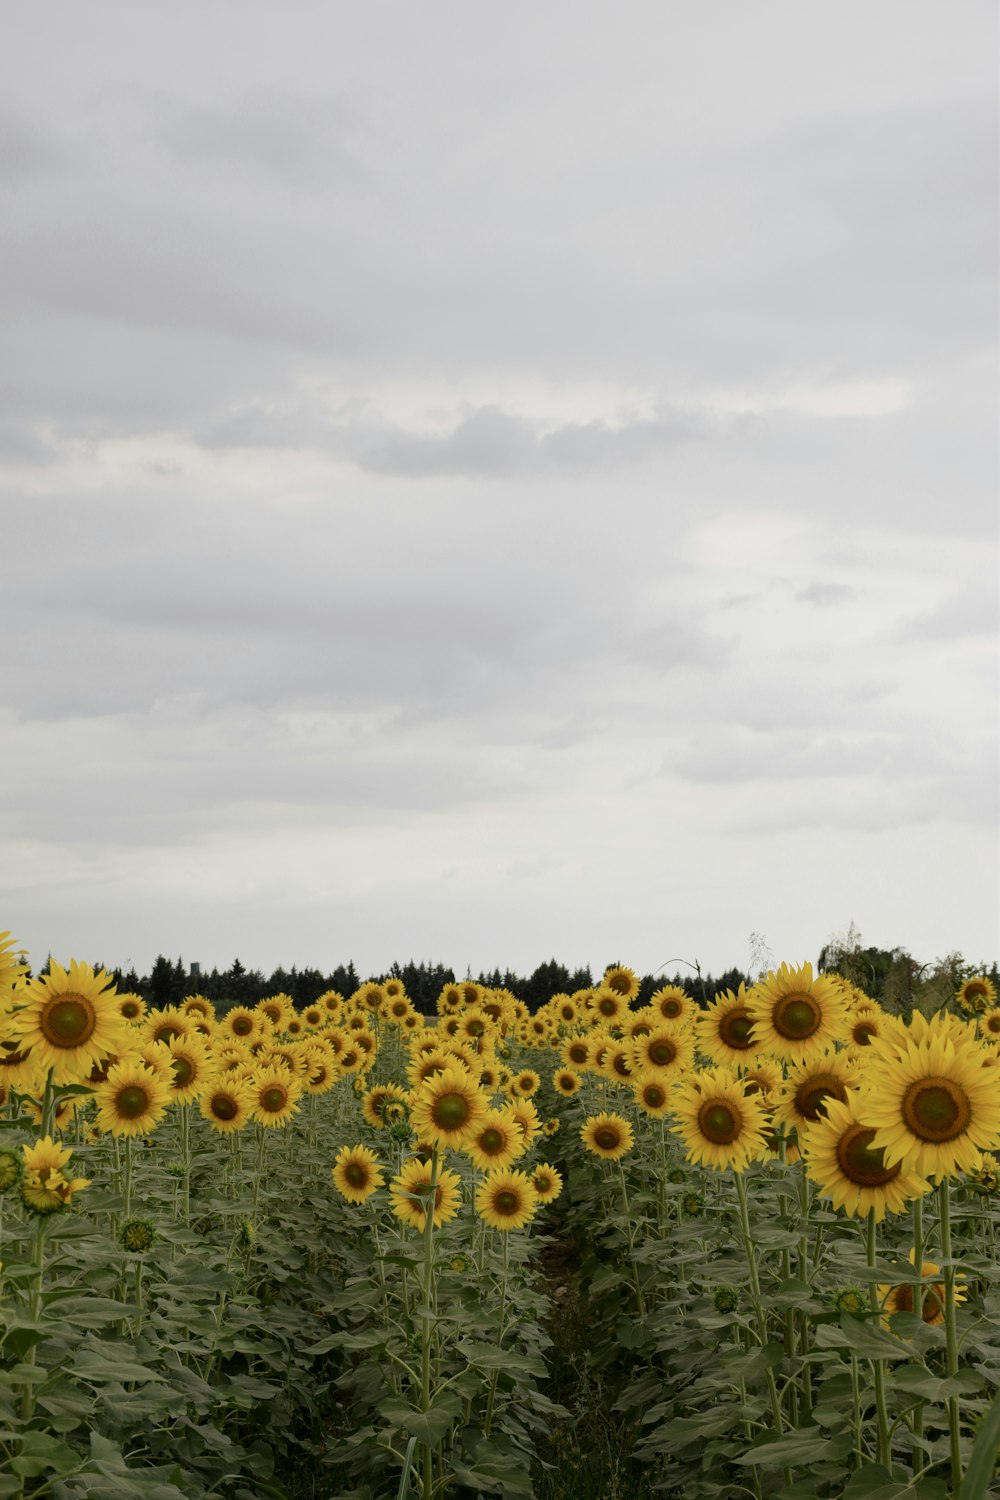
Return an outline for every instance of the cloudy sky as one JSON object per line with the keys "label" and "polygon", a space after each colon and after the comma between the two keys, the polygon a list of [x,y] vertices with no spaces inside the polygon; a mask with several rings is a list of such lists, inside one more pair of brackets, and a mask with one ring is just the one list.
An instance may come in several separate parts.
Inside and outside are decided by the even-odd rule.
{"label": "cloudy sky", "polygon": [[366,974],[410,957],[526,971],[553,955],[568,964],[747,966],[752,931],[778,958],[801,963],[853,920],[866,941],[930,958],[959,948],[970,961],[1000,957],[997,775],[998,13],[993,2],[652,0],[352,5],[348,0],[91,0],[80,6],[41,1],[7,8],[0,78],[0,501],[4,552],[0,716],[0,921],[30,953],[148,966],[159,951],[207,966],[354,963]]}

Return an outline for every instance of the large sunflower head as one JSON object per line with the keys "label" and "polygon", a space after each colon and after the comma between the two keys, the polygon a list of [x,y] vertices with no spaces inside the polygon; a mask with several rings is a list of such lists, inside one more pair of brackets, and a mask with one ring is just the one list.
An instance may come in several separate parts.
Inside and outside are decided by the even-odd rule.
{"label": "large sunflower head", "polygon": [[302,1092],[302,1081],[286,1068],[276,1065],[269,1065],[256,1070],[250,1077],[248,1084],[251,1100],[251,1111],[254,1118],[263,1125],[269,1127],[284,1127],[298,1110],[298,1101]]}
{"label": "large sunflower head", "polygon": [[674,985],[666,985],[655,991],[650,1000],[650,1008],[655,1011],[659,1018],[669,1024],[688,1023],[692,1021],[697,1013],[697,1008],[693,1000],[682,987]]}
{"label": "large sunflower head", "polygon": [[199,1099],[199,1112],[215,1131],[221,1134],[230,1134],[242,1129],[250,1118],[252,1103],[251,1089],[245,1077],[237,1076],[230,1072],[217,1072],[209,1080]]}
{"label": "large sunflower head", "polygon": [[909,1202],[929,1190],[929,1182],[911,1170],[905,1170],[899,1160],[890,1163],[877,1140],[877,1134],[869,1115],[867,1099],[852,1089],[843,1101],[830,1097],[826,1098],[823,1116],[799,1130],[798,1134],[805,1159],[807,1175],[820,1186],[822,1195],[830,1198],[834,1206],[853,1216],[865,1216],[872,1210],[879,1223],[887,1212],[901,1213]]}
{"label": "large sunflower head", "polygon": [[95,972],[89,965],[72,959],[68,971],[52,961],[49,974],[30,980],[18,997],[21,1002],[16,1016],[21,1051],[29,1051],[36,1066],[42,1070],[53,1069],[53,1083],[84,1082],[93,1066],[109,1055],[122,1055],[128,1048],[128,1027],[119,1013],[113,979],[103,971]]}
{"label": "large sunflower head", "polygon": [[148,1134],[162,1119],[172,1098],[172,1092],[165,1079],[139,1061],[122,1061],[109,1070],[106,1080],[95,1087],[94,1096],[97,1107],[96,1124],[99,1129],[114,1136],[132,1136]]}
{"label": "large sunflower head", "polygon": [[618,1160],[630,1151],[634,1143],[634,1133],[631,1124],[616,1112],[601,1112],[596,1115],[587,1117],[580,1129],[580,1135],[587,1150],[604,1160]]}
{"label": "large sunflower head", "polygon": [[467,1072],[457,1067],[447,1067],[442,1072],[432,1074],[416,1091],[411,1110],[413,1127],[423,1140],[442,1145],[461,1146],[479,1127],[489,1108],[489,1101]]}
{"label": "large sunflower head", "polygon": [[814,977],[811,963],[794,970],[784,963],[746,993],[747,1010],[754,1028],[755,1046],[759,1052],[793,1063],[809,1061],[843,1039],[848,1028],[849,1008],[842,985],[827,975]]}
{"label": "large sunflower head", "polygon": [[783,1121],[790,1127],[802,1127],[816,1122],[825,1112],[827,1101],[832,1097],[844,1103],[850,1090],[858,1088],[860,1080],[859,1070],[846,1055],[831,1052],[822,1055],[813,1061],[800,1064],[790,1069],[786,1080],[772,1101],[775,1121]]}
{"label": "large sunflower head", "polygon": [[762,1157],[766,1151],[767,1114],[758,1094],[748,1094],[742,1080],[727,1068],[705,1069],[677,1086],[675,1093],[675,1123],[671,1128],[682,1137],[690,1161],[721,1171],[731,1167],[737,1171],[745,1171],[750,1161]]}
{"label": "large sunflower head", "polygon": [[490,1109],[476,1130],[465,1141],[463,1149],[478,1169],[485,1171],[508,1167],[526,1150],[520,1129],[508,1111]]}
{"label": "large sunflower head", "polygon": [[694,1062],[694,1042],[689,1029],[680,1026],[661,1023],[647,1035],[634,1038],[631,1044],[634,1072],[655,1071],[670,1079],[679,1078],[689,1071]]}
{"label": "large sunflower head", "polygon": [[373,1152],[360,1144],[353,1147],[344,1146],[338,1152],[331,1170],[334,1185],[347,1201],[356,1204],[364,1203],[384,1182],[381,1165]]}
{"label": "large sunflower head", "polygon": [[524,1227],[535,1214],[539,1199],[531,1177],[515,1168],[489,1172],[476,1191],[475,1204],[478,1214],[490,1227],[503,1231]]}
{"label": "large sunflower head", "polygon": [[748,1008],[745,985],[741,982],[736,993],[728,989],[717,994],[713,1003],[694,1019],[694,1029],[699,1049],[716,1064],[731,1068],[749,1065],[761,1049],[757,1041],[752,1017]]}

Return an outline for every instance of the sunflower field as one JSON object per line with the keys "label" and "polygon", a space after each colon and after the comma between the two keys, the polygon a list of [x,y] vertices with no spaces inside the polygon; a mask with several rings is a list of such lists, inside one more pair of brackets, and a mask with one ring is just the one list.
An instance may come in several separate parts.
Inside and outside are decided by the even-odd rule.
{"label": "sunflower field", "polygon": [[470,981],[444,986],[433,1018],[417,1013],[399,980],[369,981],[347,996],[331,991],[301,1011],[282,993],[220,1015],[202,995],[158,1011],[77,960],[34,978],[0,932],[0,1496],[169,1500],[450,1500],[473,1495],[529,1500],[737,1500],[981,1500],[1000,1493],[1000,1298],[997,1247],[1000,1129],[1000,1007],[990,979],[971,977],[940,1013],[895,1018],[839,976],[786,965],[701,1005],[670,984],[639,1007],[637,976],[616,965],[592,988],[554,997],[533,1014],[510,994]]}

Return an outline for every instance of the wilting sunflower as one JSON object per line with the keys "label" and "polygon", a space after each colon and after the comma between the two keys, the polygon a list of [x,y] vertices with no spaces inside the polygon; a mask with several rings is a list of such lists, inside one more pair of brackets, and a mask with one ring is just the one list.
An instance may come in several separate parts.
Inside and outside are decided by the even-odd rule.
{"label": "wilting sunflower", "polygon": [[640,981],[631,968],[621,965],[616,965],[607,967],[600,986],[609,988],[622,997],[629,1003],[637,996],[640,988]]}
{"label": "wilting sunflower", "polygon": [[828,1097],[825,1106],[825,1116],[799,1130],[799,1137],[806,1163],[807,1174],[832,1201],[835,1208],[842,1208],[848,1215],[865,1216],[873,1209],[876,1222],[880,1222],[887,1212],[901,1213],[909,1201],[929,1191],[929,1182],[910,1168],[905,1171],[900,1160],[889,1164],[884,1152],[876,1143],[876,1133],[869,1115],[869,1101],[851,1090],[844,1101]]}
{"label": "wilting sunflower", "polygon": [[859,1087],[860,1073],[845,1055],[830,1052],[811,1062],[800,1064],[790,1070],[786,1081],[772,1100],[775,1121],[799,1128],[814,1123],[825,1113],[826,1103],[832,1097],[844,1103],[850,1090]]}
{"label": "wilting sunflower", "polygon": [[154,1129],[163,1117],[172,1099],[172,1092],[166,1080],[140,1062],[123,1061],[110,1068],[106,1080],[94,1089],[94,1098],[97,1106],[96,1123],[99,1129],[114,1136],[128,1136],[143,1135]]}
{"label": "wilting sunflower", "polygon": [[638,1071],[631,1080],[633,1094],[637,1104],[644,1113],[651,1117],[657,1118],[665,1116],[671,1109],[671,1088],[660,1070],[647,1069]]}
{"label": "wilting sunflower", "polygon": [[983,1013],[997,1001],[997,990],[991,978],[985,975],[980,975],[965,980],[956,994],[955,1001],[958,1008],[968,1013]]}
{"label": "wilting sunflower", "polygon": [[689,1030],[662,1024],[647,1035],[634,1038],[631,1044],[634,1073],[656,1070],[666,1078],[677,1078],[689,1071],[694,1062],[694,1042]]}
{"label": "wilting sunflower", "polygon": [[[934,1262],[921,1262],[921,1284],[909,1283],[894,1285],[880,1283],[877,1288],[882,1308],[882,1321],[888,1327],[891,1315],[900,1312],[912,1313],[916,1311],[916,1300],[920,1299],[922,1321],[929,1326],[941,1326],[945,1320],[946,1287],[943,1279],[927,1284],[929,1278],[941,1276],[941,1268]],[[954,1284],[954,1303],[964,1302],[966,1298],[964,1277],[956,1276]],[[915,1265],[915,1250],[911,1249],[908,1257],[911,1265]]]}
{"label": "wilting sunflower", "polygon": [[256,1070],[247,1082],[251,1098],[251,1113],[258,1122],[267,1127],[284,1127],[297,1111],[302,1089],[301,1081],[284,1068],[273,1065]]}
{"label": "wilting sunflower", "polygon": [[230,1134],[242,1129],[250,1117],[252,1105],[252,1095],[248,1081],[229,1072],[213,1074],[199,1099],[199,1113],[219,1134]]}
{"label": "wilting sunflower", "polygon": [[984,1047],[971,1040],[955,1044],[945,1016],[924,1025],[920,1041],[910,1040],[902,1053],[873,1044],[880,1065],[865,1075],[865,1121],[876,1129],[875,1144],[884,1150],[887,1163],[903,1162],[906,1168],[936,1181],[975,1168],[982,1152],[1000,1147],[1000,1093],[992,1070],[983,1068]]}
{"label": "wilting sunflower", "polygon": [[43,1215],[60,1210],[70,1205],[74,1193],[89,1186],[89,1179],[69,1179],[63,1174],[72,1156],[72,1149],[60,1146],[47,1136],[30,1146],[22,1145],[24,1171],[20,1186],[21,1198],[27,1208],[36,1214]]}
{"label": "wilting sunflower", "polygon": [[490,1110],[476,1129],[464,1142],[462,1149],[479,1169],[484,1171],[509,1167],[524,1151],[525,1147],[520,1128],[507,1110]]}
{"label": "wilting sunflower", "polygon": [[489,1108],[489,1101],[468,1073],[453,1066],[432,1075],[414,1093],[411,1108],[412,1125],[422,1139],[439,1145],[461,1146],[479,1127]]}
{"label": "wilting sunflower", "polygon": [[630,1151],[634,1143],[634,1132],[629,1122],[616,1113],[603,1112],[593,1116],[588,1116],[580,1130],[580,1135],[586,1148],[595,1155],[607,1160],[618,1160]]}
{"label": "wilting sunflower", "polygon": [[457,1173],[437,1165],[437,1184],[433,1186],[434,1160],[415,1157],[405,1163],[390,1185],[391,1210],[400,1219],[422,1233],[426,1225],[427,1211],[431,1205],[433,1192],[433,1225],[438,1227],[454,1218],[459,1210],[461,1178]]}
{"label": "wilting sunflower", "polygon": [[366,1092],[362,1100],[362,1112],[367,1123],[378,1129],[384,1129],[387,1123],[384,1112],[387,1104],[394,1100],[406,1105],[410,1099],[408,1093],[396,1084],[387,1083],[374,1087]]}
{"label": "wilting sunflower", "polygon": [[842,984],[827,975],[814,977],[811,963],[807,963],[794,970],[785,963],[751,988],[746,997],[747,1008],[754,1027],[755,1049],[765,1055],[794,1063],[809,1061],[843,1039],[849,1025],[849,1011]]}
{"label": "wilting sunflower", "polygon": [[563,1177],[557,1169],[548,1163],[542,1162],[533,1168],[530,1175],[539,1203],[544,1204],[555,1200],[562,1191],[563,1183]]}
{"label": "wilting sunflower", "polygon": [[752,1160],[760,1158],[766,1151],[767,1115],[758,1095],[748,1095],[738,1075],[725,1068],[705,1069],[677,1086],[674,1093],[676,1122],[671,1128],[682,1138],[690,1161],[719,1170],[732,1169],[743,1172]]}
{"label": "wilting sunflower", "polygon": [[490,1227],[503,1231],[524,1227],[535,1214],[539,1199],[531,1178],[524,1172],[514,1169],[489,1172],[476,1191],[475,1204],[478,1214]]}
{"label": "wilting sunflower", "polygon": [[103,970],[97,973],[87,964],[72,960],[68,971],[52,961],[49,974],[31,980],[18,995],[19,1007],[15,1018],[20,1037],[20,1050],[30,1052],[34,1065],[43,1072],[51,1068],[55,1084],[83,1081],[94,1065],[110,1054],[121,1055],[128,1048],[128,1027],[119,1015],[113,981]]}
{"label": "wilting sunflower", "polygon": [[352,1204],[363,1204],[385,1182],[380,1162],[372,1151],[362,1145],[351,1147],[344,1146],[338,1152],[331,1170],[333,1183],[339,1192]]}
{"label": "wilting sunflower", "polygon": [[582,1085],[582,1078],[580,1074],[571,1068],[560,1068],[553,1073],[552,1080],[553,1086],[556,1092],[566,1097],[570,1097],[578,1091]]}
{"label": "wilting sunflower", "polygon": [[668,985],[660,988],[651,997],[650,1008],[656,1012],[661,1019],[669,1023],[692,1021],[697,1009],[694,1002],[684,989],[679,986]]}
{"label": "wilting sunflower", "polygon": [[745,985],[741,982],[736,992],[725,990],[716,995],[715,1001],[694,1019],[694,1031],[699,1049],[717,1065],[732,1068],[748,1065],[762,1049],[758,1044],[751,1014],[748,1008]]}

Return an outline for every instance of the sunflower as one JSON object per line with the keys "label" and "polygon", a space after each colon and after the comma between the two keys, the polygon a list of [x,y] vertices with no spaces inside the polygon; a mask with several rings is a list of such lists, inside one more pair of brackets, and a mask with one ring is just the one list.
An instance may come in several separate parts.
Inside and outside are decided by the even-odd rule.
{"label": "sunflower", "polygon": [[19,1006],[16,1017],[21,1051],[29,1051],[36,1067],[43,1071],[51,1069],[54,1084],[83,1081],[93,1066],[109,1054],[120,1054],[127,1049],[127,1026],[118,1012],[113,980],[104,970],[95,973],[90,965],[72,959],[68,972],[53,960],[49,974],[29,981],[22,992],[18,992]]}
{"label": "sunflower", "polygon": [[860,1079],[859,1071],[844,1054],[827,1053],[811,1062],[800,1064],[790,1070],[786,1081],[772,1101],[775,1121],[783,1121],[789,1126],[800,1127],[814,1123],[824,1115],[827,1101],[832,1097],[844,1103],[850,1090],[858,1088]]}
{"label": "sunflower", "polygon": [[955,1001],[958,1008],[968,1013],[981,1014],[996,1002],[997,990],[991,978],[985,975],[980,975],[965,980],[956,994]]}
{"label": "sunflower", "polygon": [[[335,1017],[339,1016],[345,1006],[345,1000],[342,994],[332,989],[322,993],[318,998],[316,1003],[323,1006],[329,1016]],[[278,998],[290,999],[285,996]]]}
{"label": "sunflower", "polygon": [[671,1128],[682,1137],[690,1161],[721,1171],[730,1167],[739,1172],[744,1171],[752,1160],[763,1156],[766,1146],[767,1115],[758,1095],[748,1095],[742,1082],[734,1072],[722,1067],[704,1070],[676,1087],[675,1094],[676,1122]]}
{"label": "sunflower", "polygon": [[412,1088],[417,1088],[436,1073],[441,1073],[454,1064],[454,1059],[441,1048],[440,1043],[436,1042],[430,1050],[420,1050],[407,1066],[407,1076]]}
{"label": "sunflower", "polygon": [[368,981],[359,987],[350,997],[350,1003],[360,1010],[377,1011],[384,1002],[385,998],[385,992],[380,982]]}
{"label": "sunflower", "polygon": [[452,982],[444,985],[437,998],[436,1007],[438,1015],[445,1015],[453,1013],[460,1009],[462,1004],[462,995],[460,987]]}
{"label": "sunflower", "polygon": [[20,1185],[21,1198],[27,1208],[36,1214],[43,1215],[60,1210],[70,1205],[74,1193],[89,1186],[89,1179],[70,1179],[63,1175],[72,1155],[72,1149],[60,1146],[47,1135],[30,1146],[22,1145],[24,1173]]}
{"label": "sunflower", "polygon": [[563,1183],[563,1177],[557,1169],[548,1163],[540,1163],[532,1169],[530,1176],[539,1204],[545,1204],[555,1200],[562,1191]]}
{"label": "sunflower", "polygon": [[149,1010],[144,1021],[146,1038],[150,1041],[167,1044],[175,1037],[187,1035],[191,1029],[191,1020],[180,1007],[168,1006],[159,1009]]}
{"label": "sunflower", "polygon": [[553,1086],[556,1092],[566,1097],[570,1097],[578,1091],[582,1085],[582,1076],[571,1068],[560,1068],[553,1073],[552,1080]]}
{"label": "sunflower", "polygon": [[384,1113],[386,1105],[394,1100],[406,1105],[410,1099],[408,1093],[396,1084],[388,1083],[369,1089],[364,1095],[362,1101],[362,1112],[367,1123],[377,1129],[384,1129],[387,1123]]}
{"label": "sunflower", "polygon": [[505,1112],[513,1121],[521,1132],[525,1152],[529,1149],[533,1141],[542,1128],[542,1123],[533,1101],[519,1098],[511,1101],[507,1106]]}
{"label": "sunflower", "polygon": [[600,1071],[608,1079],[619,1084],[630,1084],[633,1072],[633,1059],[632,1044],[623,1040],[611,1042],[605,1052]]}
{"label": "sunflower", "polygon": [[661,1019],[669,1023],[682,1023],[689,1022],[694,1018],[696,1011],[695,1003],[681,986],[667,985],[655,991],[650,1000],[650,1008],[656,1012]]}
{"label": "sunflower", "polygon": [[535,1214],[539,1199],[531,1177],[515,1168],[489,1172],[476,1191],[475,1204],[478,1214],[490,1227],[503,1231],[524,1227]]}
{"label": "sunflower", "polygon": [[427,1208],[433,1199],[433,1224],[437,1228],[454,1218],[459,1209],[461,1179],[457,1173],[441,1167],[434,1160],[416,1157],[405,1163],[390,1185],[390,1196],[392,1211],[398,1218],[421,1232],[426,1228]]}
{"label": "sunflower", "polygon": [[875,1130],[875,1146],[884,1149],[887,1164],[903,1162],[907,1169],[937,1180],[976,1168],[981,1152],[1000,1147],[1000,1093],[991,1069],[982,1068],[984,1049],[972,1040],[955,1044],[944,1016],[922,1026],[922,1040],[910,1040],[902,1054],[872,1045],[879,1054],[877,1077],[870,1073],[865,1083],[865,1119]]}
{"label": "sunflower", "polygon": [[302,1050],[306,1066],[301,1078],[304,1092],[314,1096],[325,1093],[335,1085],[340,1075],[336,1059],[328,1045],[322,1038],[316,1037]]}
{"label": "sunflower", "polygon": [[601,982],[601,987],[606,987],[611,989],[629,1003],[637,996],[640,988],[640,981],[631,968],[620,965],[614,965],[607,968]]}
{"label": "sunflower", "polygon": [[464,1143],[462,1148],[477,1168],[484,1171],[509,1167],[526,1149],[520,1128],[507,1110],[490,1110],[475,1131]]}
{"label": "sunflower", "polygon": [[438,1074],[434,1074],[422,1084],[411,1106],[411,1113],[414,1129],[422,1138],[435,1144],[461,1146],[477,1129],[484,1119],[490,1102],[466,1072],[456,1067],[450,1067]]}
{"label": "sunflower", "polygon": [[590,1066],[592,1059],[591,1039],[587,1036],[576,1036],[568,1039],[562,1044],[561,1053],[562,1059],[568,1068],[575,1071],[586,1069]]}
{"label": "sunflower", "polygon": [[[254,1013],[262,1017],[276,1032],[281,1032],[294,1014],[294,1003],[288,995],[280,993],[264,998],[254,1008]],[[324,1024],[328,1023],[330,1018],[329,1008],[324,1005]]]}
{"label": "sunflower", "polygon": [[825,974],[814,979],[811,963],[806,963],[796,970],[784,964],[755,985],[746,995],[747,1009],[754,1028],[755,1051],[793,1063],[806,1062],[827,1050],[845,1035],[849,1022],[848,1007],[841,984]]}
{"label": "sunflower", "polygon": [[171,1089],[165,1080],[140,1062],[126,1061],[117,1064],[110,1069],[106,1080],[95,1088],[94,1097],[97,1108],[96,1125],[101,1131],[117,1136],[145,1135],[157,1125],[165,1114],[172,1097]]}
{"label": "sunflower", "polygon": [[601,985],[594,990],[590,1000],[590,1011],[593,1024],[600,1026],[612,1026],[628,1011],[628,1000],[616,990],[608,986]]}
{"label": "sunflower", "polygon": [[132,1023],[141,1023],[145,1018],[147,1011],[147,1004],[141,995],[131,992],[121,992],[116,996],[116,1000],[119,1014],[123,1020]]}
{"label": "sunflower", "polygon": [[38,1068],[30,1050],[21,1044],[19,1034],[14,1024],[14,1017],[0,1017],[0,1088],[17,1090],[21,1092],[29,1091],[38,1086],[44,1086],[45,1073]]}
{"label": "sunflower", "polygon": [[851,1090],[844,1101],[829,1097],[825,1104],[825,1116],[799,1130],[799,1137],[805,1158],[807,1174],[831,1200],[835,1208],[842,1208],[848,1215],[863,1216],[873,1209],[876,1222],[880,1222],[887,1212],[900,1213],[909,1201],[929,1191],[930,1184],[910,1168],[904,1171],[902,1161],[888,1162],[884,1151],[877,1143],[867,1099]]}
{"label": "sunflower", "polygon": [[580,1130],[580,1135],[587,1149],[595,1155],[607,1160],[618,1160],[630,1151],[634,1143],[634,1133],[631,1125],[622,1117],[615,1113],[603,1112],[593,1116],[588,1116]]}
{"label": "sunflower", "polygon": [[[912,1282],[893,1285],[879,1283],[877,1289],[882,1308],[882,1321],[889,1328],[891,1315],[899,1312],[914,1313],[916,1296],[920,1297],[922,1322],[929,1326],[940,1326],[945,1322],[946,1287],[943,1279],[926,1285],[929,1278],[941,1276],[941,1268],[934,1262],[922,1262],[919,1287]],[[964,1278],[956,1277],[953,1290],[955,1303],[965,1302]],[[908,1257],[911,1265],[915,1265],[915,1250],[911,1249]]]}
{"label": "sunflower", "polygon": [[270,1127],[284,1127],[297,1111],[297,1101],[302,1092],[301,1082],[284,1068],[272,1065],[258,1069],[251,1076],[248,1082],[251,1099],[251,1110],[253,1117],[263,1125]]}
{"label": "sunflower", "polygon": [[[51,1120],[52,1127],[60,1133],[75,1120],[77,1113],[77,1099],[57,1097]],[[28,1115],[39,1128],[44,1124],[44,1101],[32,1098],[22,1099],[22,1107],[26,1109]]]}
{"label": "sunflower", "polygon": [[771,1097],[781,1086],[783,1081],[783,1073],[779,1064],[765,1060],[757,1060],[750,1066],[740,1070],[741,1081],[747,1094],[760,1093],[766,1103],[770,1103]]}
{"label": "sunflower", "polygon": [[983,1040],[992,1043],[1000,1043],[1000,1007],[994,1007],[983,1014],[981,1022]]}
{"label": "sunflower", "polygon": [[631,1080],[633,1094],[637,1104],[644,1113],[652,1117],[664,1117],[671,1109],[671,1089],[660,1070],[638,1070]]}
{"label": "sunflower", "polygon": [[344,1146],[338,1152],[331,1172],[334,1185],[344,1198],[354,1204],[364,1203],[384,1182],[381,1165],[374,1153],[362,1145],[351,1147]]}
{"label": "sunflower", "polygon": [[14,954],[15,945],[9,930],[0,932],[0,1002],[9,997],[15,985],[28,972],[28,966],[18,961]]}
{"label": "sunflower", "polygon": [[872,1007],[858,1007],[849,1013],[847,1029],[843,1039],[852,1058],[860,1060],[866,1056],[865,1050],[877,1039],[886,1039],[890,1034],[905,1040],[906,1029],[898,1019]]}
{"label": "sunflower", "polygon": [[203,1040],[194,1034],[170,1039],[169,1048],[171,1059],[171,1075],[168,1080],[174,1102],[180,1104],[190,1103],[199,1097],[211,1070],[210,1054]]}
{"label": "sunflower", "polygon": [[579,1008],[576,1001],[569,995],[563,994],[553,997],[553,1014],[558,1024],[566,1026],[574,1026],[579,1018]]}
{"label": "sunflower", "polygon": [[199,1112],[217,1132],[224,1134],[233,1133],[245,1127],[250,1116],[252,1105],[252,1095],[249,1083],[246,1079],[236,1079],[229,1073],[217,1073],[210,1079],[199,1100]]}
{"label": "sunflower", "polygon": [[633,1072],[638,1073],[653,1069],[667,1077],[678,1077],[689,1071],[694,1062],[694,1041],[689,1031],[675,1026],[667,1026],[662,1024],[647,1035],[634,1038],[631,1044]]}
{"label": "sunflower", "polygon": [[694,1019],[694,1031],[699,1049],[717,1065],[734,1068],[749,1064],[760,1050],[757,1041],[752,1017],[748,1008],[745,985],[741,982],[736,993],[728,989],[717,994],[713,1003]]}

